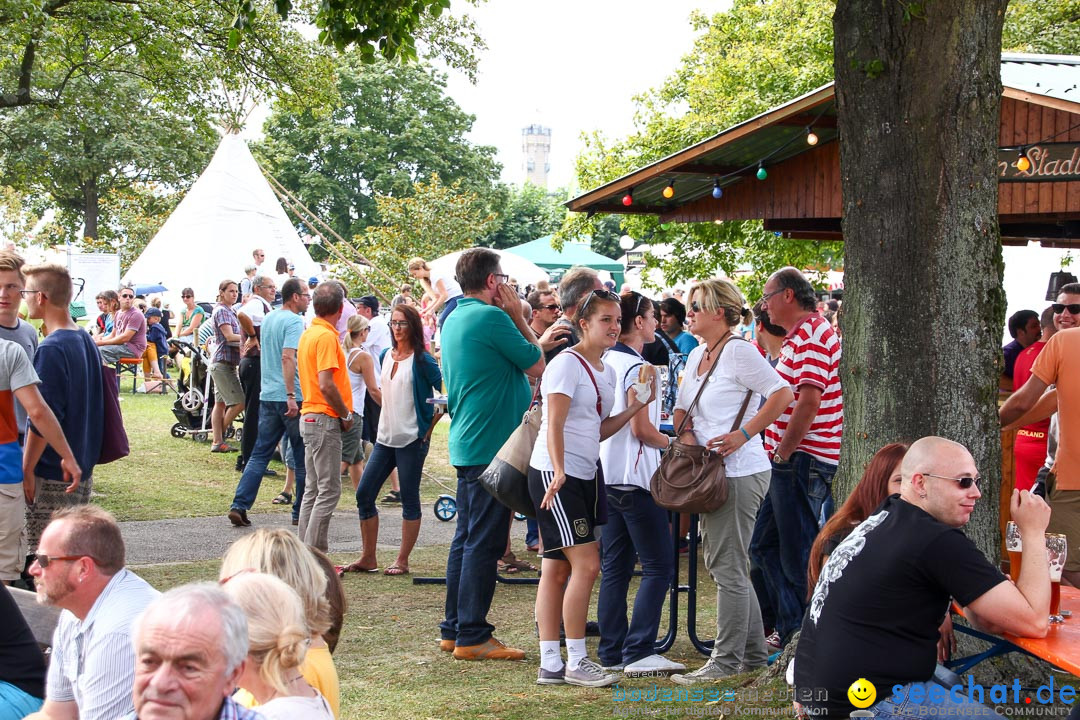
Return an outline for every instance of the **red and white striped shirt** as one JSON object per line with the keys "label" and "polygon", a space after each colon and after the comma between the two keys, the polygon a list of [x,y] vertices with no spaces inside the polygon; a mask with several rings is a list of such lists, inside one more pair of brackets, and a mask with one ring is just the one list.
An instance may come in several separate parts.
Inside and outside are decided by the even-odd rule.
{"label": "red and white striped shirt", "polygon": [[840,342],[827,321],[816,313],[812,313],[786,337],[776,370],[789,384],[795,396],[794,402],[766,429],[765,450],[771,455],[779,444],[789,424],[793,410],[800,396],[800,388],[807,385],[819,388],[822,392],[819,409],[808,431],[795,450],[806,452],[827,464],[839,464],[843,419],[843,399],[839,376],[839,365],[841,354]]}

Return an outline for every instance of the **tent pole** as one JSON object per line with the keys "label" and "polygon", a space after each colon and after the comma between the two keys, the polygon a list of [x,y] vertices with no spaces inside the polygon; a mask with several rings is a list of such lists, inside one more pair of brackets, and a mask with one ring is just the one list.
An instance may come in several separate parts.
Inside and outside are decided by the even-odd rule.
{"label": "tent pole", "polygon": [[[360,279],[366,283],[377,296],[381,299],[383,303],[388,305],[389,301],[359,267],[348,259],[336,248],[328,242],[327,238],[313,226],[312,231],[319,237],[327,251],[340,261],[349,266]],[[310,219],[293,204],[288,197],[284,196],[272,182],[271,186],[280,201],[293,212],[297,217],[310,223]],[[374,267],[366,258],[360,257],[364,262],[368,262],[369,266]]]}
{"label": "tent pole", "polygon": [[[273,186],[280,190],[279,194],[283,193],[302,209],[316,223],[322,226],[339,241],[345,243],[344,238],[338,234],[335,230],[304,205],[273,176],[270,172],[266,170],[256,161],[260,169],[269,180]],[[397,282],[358,251],[355,246],[349,245],[356,252],[359,259],[377,272],[394,287]]]}

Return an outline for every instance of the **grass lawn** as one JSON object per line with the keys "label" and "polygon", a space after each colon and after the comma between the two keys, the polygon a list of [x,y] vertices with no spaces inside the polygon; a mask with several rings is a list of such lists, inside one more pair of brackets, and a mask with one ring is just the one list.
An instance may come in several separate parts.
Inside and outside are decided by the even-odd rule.
{"label": "grass lawn", "polygon": [[[438,585],[413,585],[409,578],[349,575],[345,581],[350,607],[335,658],[341,682],[342,717],[351,720],[363,718],[579,718],[610,717],[623,709],[665,715],[742,717],[751,715],[725,702],[614,702],[612,689],[535,686],[537,647],[533,629],[534,585],[498,585],[490,616],[501,640],[526,650],[529,658],[523,663],[462,663],[439,651],[437,622],[441,621],[445,589]],[[209,444],[170,437],[172,396],[122,395],[122,407],[132,449],[130,457],[99,468],[95,478],[95,500],[125,521],[216,515],[230,502],[238,476],[232,468],[236,455],[209,454]],[[136,567],[136,571],[160,590],[190,581],[217,579],[216,561]],[[448,463],[446,445],[447,425],[445,421],[437,427],[425,470],[452,487],[453,470]],[[446,547],[416,548],[410,561],[415,576],[442,576],[445,567]],[[709,636],[715,626],[715,589],[706,574],[699,582],[698,634]],[[696,669],[704,660],[685,636],[686,599],[680,601],[680,635],[668,656]],[[744,691],[761,693],[743,705],[790,716],[788,703],[762,699],[767,688],[779,695],[783,681],[775,681],[763,688]],[[651,690],[678,687],[663,679],[642,678],[623,681],[619,688],[647,693]],[[430,478],[424,478],[421,498],[430,502],[444,491]],[[752,674],[735,677],[717,688],[742,688],[756,678]],[[259,500],[267,502],[280,490],[278,482],[264,482]]]}

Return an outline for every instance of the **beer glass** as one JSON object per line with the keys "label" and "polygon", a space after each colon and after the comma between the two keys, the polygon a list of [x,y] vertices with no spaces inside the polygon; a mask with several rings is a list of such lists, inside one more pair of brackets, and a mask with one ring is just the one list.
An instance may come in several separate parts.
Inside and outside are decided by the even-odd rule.
{"label": "beer glass", "polygon": [[1046,534],[1046,541],[1051,587],[1050,615],[1049,619],[1050,623],[1056,624],[1064,622],[1064,618],[1060,613],[1060,585],[1062,573],[1067,557],[1067,540],[1065,535],[1059,534]]}
{"label": "beer glass", "polygon": [[1021,568],[1022,552],[1022,543],[1020,533],[1018,527],[1014,521],[1008,521],[1006,529],[1006,546],[1010,567],[1010,577],[1015,584],[1018,580]]}

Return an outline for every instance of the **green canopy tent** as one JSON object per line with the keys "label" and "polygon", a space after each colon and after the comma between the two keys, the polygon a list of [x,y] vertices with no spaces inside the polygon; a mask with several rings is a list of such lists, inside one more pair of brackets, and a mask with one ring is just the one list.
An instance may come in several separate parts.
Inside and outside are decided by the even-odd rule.
{"label": "green canopy tent", "polygon": [[555,250],[551,245],[552,236],[548,235],[523,244],[505,249],[506,251],[527,259],[557,277],[570,268],[579,265],[610,272],[617,289],[624,281],[624,267],[620,262],[599,254],[591,250],[588,242],[565,242],[561,251]]}

